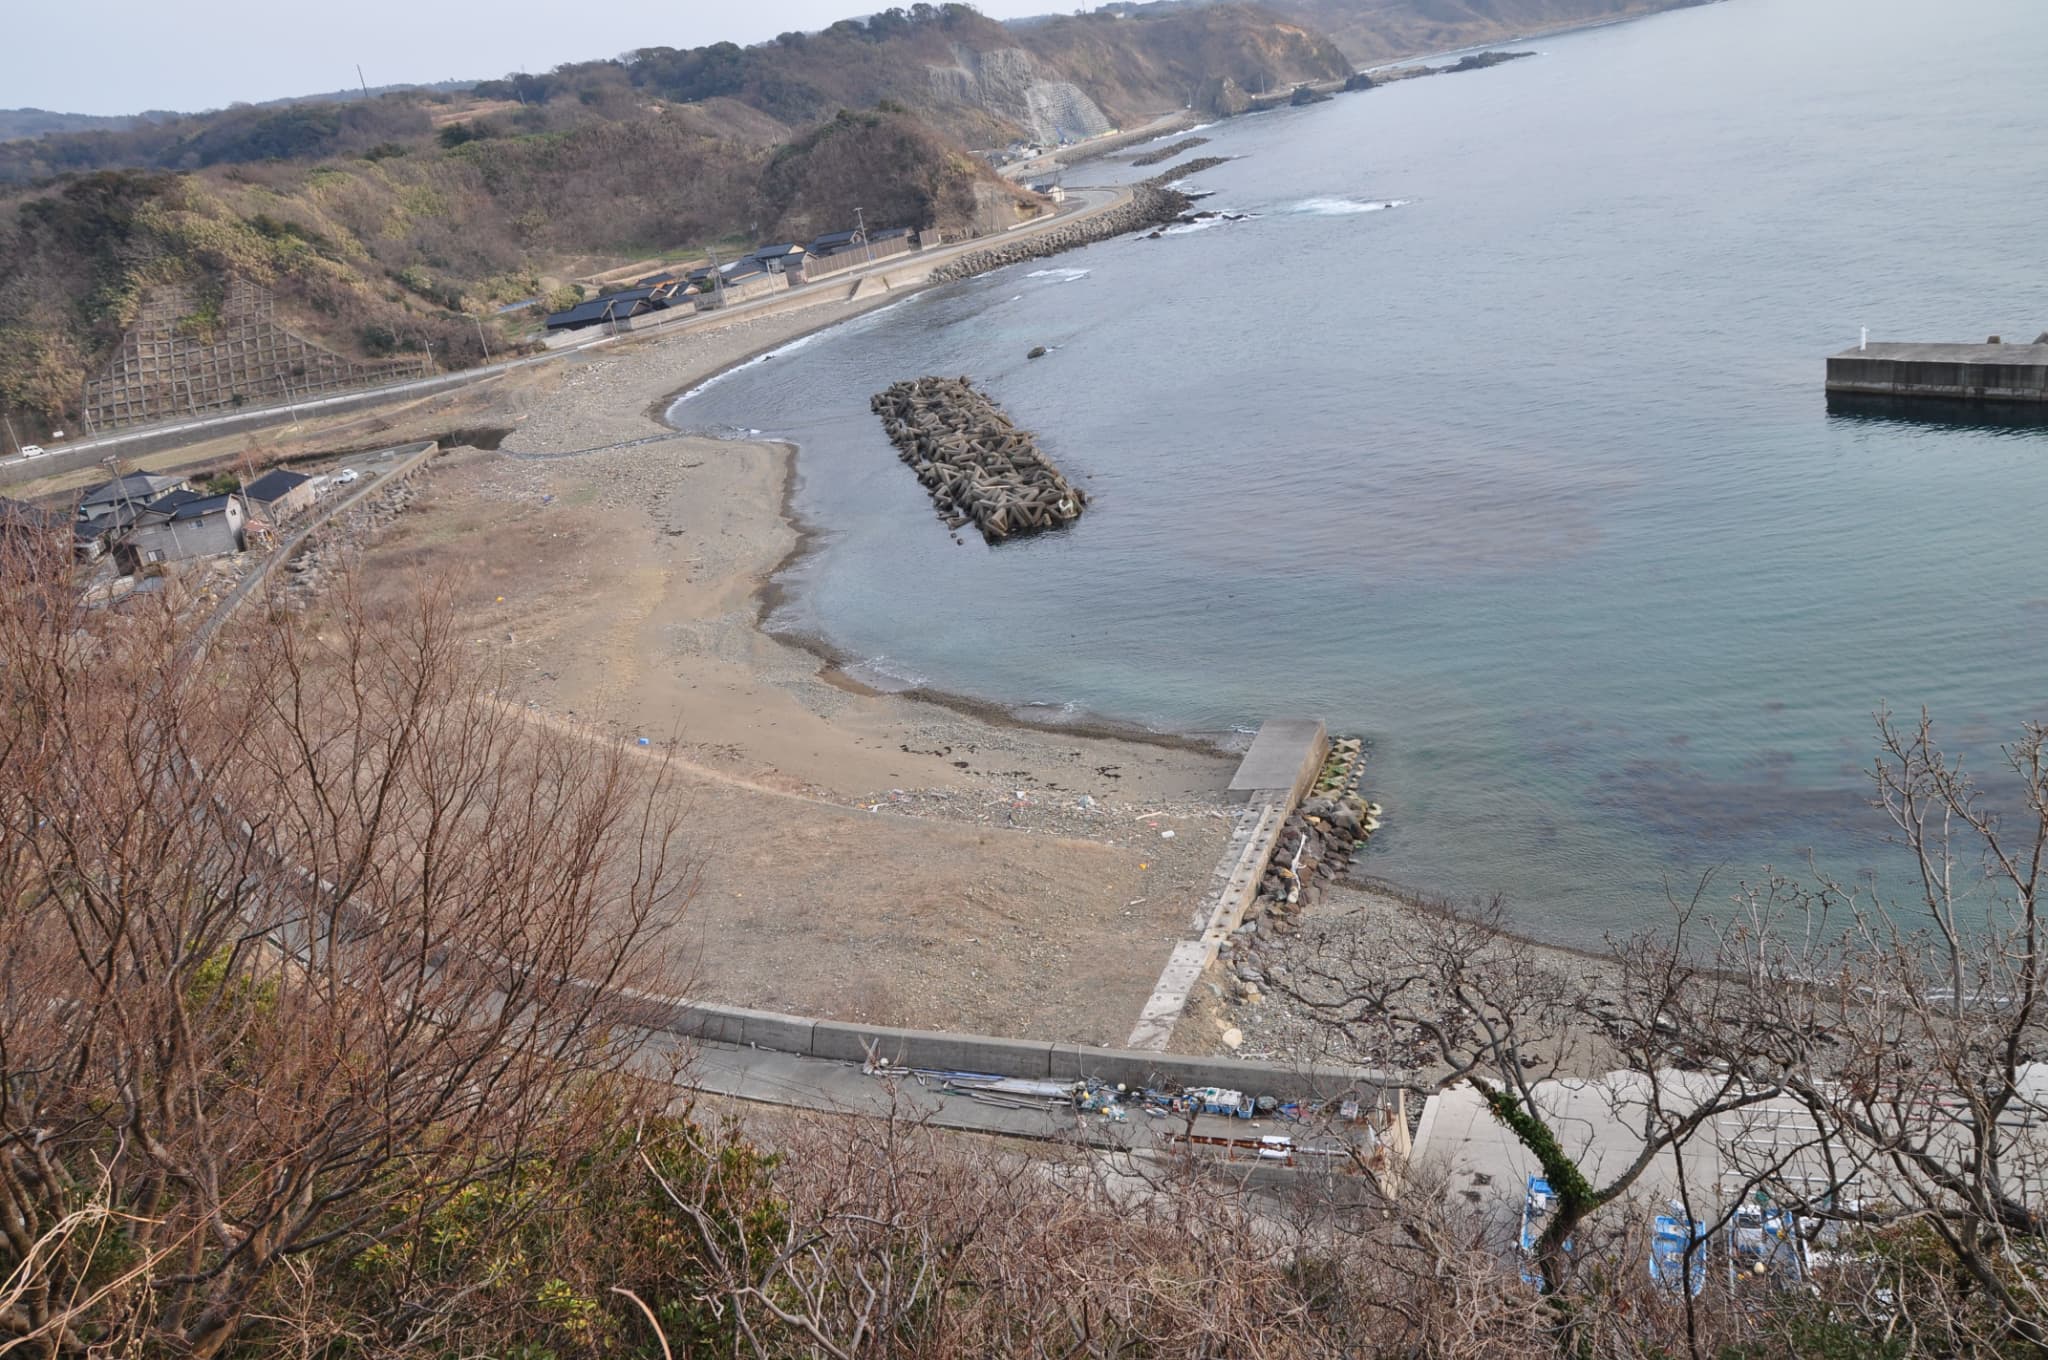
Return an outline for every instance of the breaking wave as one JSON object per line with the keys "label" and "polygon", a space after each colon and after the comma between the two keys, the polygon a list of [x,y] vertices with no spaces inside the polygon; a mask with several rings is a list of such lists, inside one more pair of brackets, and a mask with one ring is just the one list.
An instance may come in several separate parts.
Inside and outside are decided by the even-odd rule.
{"label": "breaking wave", "polygon": [[1305,200],[1292,205],[1288,210],[1292,212],[1312,215],[1339,216],[1375,212],[1409,205],[1410,200],[1395,200],[1365,201],[1331,197],[1318,197]]}

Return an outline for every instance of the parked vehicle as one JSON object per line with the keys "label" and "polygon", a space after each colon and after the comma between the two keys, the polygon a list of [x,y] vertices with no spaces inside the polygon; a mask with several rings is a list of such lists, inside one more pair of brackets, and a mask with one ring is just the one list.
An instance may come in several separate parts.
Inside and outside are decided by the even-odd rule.
{"label": "parked vehicle", "polygon": [[[1704,1287],[1707,1265],[1707,1236],[1704,1222],[1696,1219],[1688,1220],[1672,1214],[1662,1214],[1655,1217],[1650,1253],[1649,1268],[1652,1279],[1673,1290],[1683,1287],[1694,1296],[1699,1295]],[[1690,1252],[1690,1267],[1686,1262]]]}
{"label": "parked vehicle", "polygon": [[335,484],[346,484],[355,482],[359,477],[359,473],[354,468],[344,468],[334,476]]}
{"label": "parked vehicle", "polygon": [[34,444],[20,446],[20,456],[24,458],[31,458],[43,455],[46,451],[42,446]]}

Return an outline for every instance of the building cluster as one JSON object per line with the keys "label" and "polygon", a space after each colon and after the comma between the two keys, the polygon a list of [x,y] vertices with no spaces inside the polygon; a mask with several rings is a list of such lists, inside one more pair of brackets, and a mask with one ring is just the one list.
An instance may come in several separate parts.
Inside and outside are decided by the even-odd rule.
{"label": "building cluster", "polygon": [[[84,492],[70,517],[17,501],[0,499],[0,532],[15,540],[67,551],[78,561],[91,562],[110,557],[121,574],[140,575],[155,567],[240,552],[311,506],[329,479],[276,468],[232,491],[218,494],[195,486],[184,477],[137,472],[118,477]],[[346,471],[337,480],[354,480]]]}
{"label": "building cluster", "polygon": [[930,247],[939,241],[935,232],[914,233],[908,228],[881,229],[870,232],[858,228],[824,234],[807,243],[785,242],[764,245],[735,260],[721,263],[708,262],[693,269],[661,272],[638,280],[629,287],[599,296],[547,317],[546,326],[550,332],[573,331],[595,326],[626,330],[636,317],[673,308],[713,310],[814,281],[879,260]]}

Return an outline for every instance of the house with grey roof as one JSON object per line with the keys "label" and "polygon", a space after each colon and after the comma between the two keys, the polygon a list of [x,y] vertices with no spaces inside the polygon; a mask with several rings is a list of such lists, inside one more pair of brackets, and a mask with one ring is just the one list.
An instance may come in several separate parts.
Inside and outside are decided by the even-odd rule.
{"label": "house with grey roof", "polygon": [[274,525],[290,518],[310,507],[315,499],[316,485],[310,477],[284,468],[275,468],[243,486],[242,494],[248,513],[262,517]]}
{"label": "house with grey roof", "polygon": [[115,548],[117,566],[126,574],[137,574],[147,568],[238,552],[244,548],[245,509],[239,496],[233,494],[185,500],[160,513],[153,506]]}
{"label": "house with grey roof", "polygon": [[119,477],[88,490],[77,504],[76,517],[80,520],[99,519],[116,506],[148,504],[168,492],[189,487],[189,482],[181,477],[138,473]]}

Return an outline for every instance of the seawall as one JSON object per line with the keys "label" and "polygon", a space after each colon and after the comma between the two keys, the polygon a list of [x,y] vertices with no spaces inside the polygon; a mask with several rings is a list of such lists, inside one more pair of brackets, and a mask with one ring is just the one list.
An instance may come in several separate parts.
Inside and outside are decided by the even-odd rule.
{"label": "seawall", "polygon": [[1175,220],[1191,202],[1178,192],[1148,183],[1135,186],[1128,202],[1049,231],[961,256],[931,271],[929,278],[932,283],[950,282],[1011,265],[1050,256]]}
{"label": "seawall", "polygon": [[1836,353],[1827,359],[1826,390],[1830,395],[2048,404],[2048,344],[1928,344],[1874,343]]}

